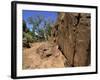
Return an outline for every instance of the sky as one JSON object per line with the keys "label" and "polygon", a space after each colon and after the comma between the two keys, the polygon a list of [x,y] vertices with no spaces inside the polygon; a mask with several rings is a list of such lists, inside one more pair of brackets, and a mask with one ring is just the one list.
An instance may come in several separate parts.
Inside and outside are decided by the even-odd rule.
{"label": "sky", "polygon": [[32,16],[35,16],[40,15],[44,16],[44,19],[47,20],[49,19],[53,21],[53,23],[55,23],[57,19],[58,14],[56,13],[58,12],[52,12],[48,11],[50,12],[46,11],[41,11],[27,10],[23,10],[23,21],[24,19],[26,23],[28,28],[31,29],[32,27],[33,26],[29,24],[27,19]]}

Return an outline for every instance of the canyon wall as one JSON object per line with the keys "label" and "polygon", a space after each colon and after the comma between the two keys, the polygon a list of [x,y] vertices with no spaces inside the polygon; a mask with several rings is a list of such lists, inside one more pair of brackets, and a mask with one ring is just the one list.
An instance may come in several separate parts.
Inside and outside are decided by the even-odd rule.
{"label": "canyon wall", "polygon": [[91,26],[90,22],[91,16],[89,13],[65,13],[61,12],[63,13],[58,13],[59,16],[58,17],[57,21],[53,27],[52,26],[52,30],[51,33],[53,42],[57,44],[58,45],[60,50],[66,58],[65,65],[66,67],[70,66],[68,67],[73,66],[71,67],[76,66],[88,66],[90,63],[90,58],[91,54],[90,54],[91,52],[90,51],[91,43],[90,45],[91,41],[91,29],[90,25]]}

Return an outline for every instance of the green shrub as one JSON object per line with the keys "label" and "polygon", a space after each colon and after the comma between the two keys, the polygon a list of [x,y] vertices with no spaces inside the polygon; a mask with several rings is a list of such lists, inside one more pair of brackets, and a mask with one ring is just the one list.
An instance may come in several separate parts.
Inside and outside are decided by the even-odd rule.
{"label": "green shrub", "polygon": [[25,33],[24,31],[23,36],[23,38],[25,38],[27,42],[33,43],[31,42],[33,42],[33,38],[29,33]]}

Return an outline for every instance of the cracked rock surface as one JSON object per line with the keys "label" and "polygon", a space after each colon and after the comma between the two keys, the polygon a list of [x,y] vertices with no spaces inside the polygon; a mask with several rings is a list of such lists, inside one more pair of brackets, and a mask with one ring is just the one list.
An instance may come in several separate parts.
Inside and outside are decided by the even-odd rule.
{"label": "cracked rock surface", "polygon": [[90,44],[91,40],[90,33],[90,23],[91,15],[88,13],[59,13],[59,16],[57,20],[58,20],[52,29],[52,38],[54,42],[58,45],[59,49],[63,54],[66,58],[65,66],[88,66],[90,63]]}

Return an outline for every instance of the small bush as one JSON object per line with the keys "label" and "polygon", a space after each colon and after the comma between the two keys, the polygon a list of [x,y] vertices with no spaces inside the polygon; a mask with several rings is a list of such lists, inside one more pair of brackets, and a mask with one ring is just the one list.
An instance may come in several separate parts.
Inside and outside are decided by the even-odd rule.
{"label": "small bush", "polygon": [[29,33],[25,33],[24,31],[23,35],[23,39],[26,39],[26,41],[32,43],[33,42],[33,38]]}
{"label": "small bush", "polygon": [[23,32],[23,47],[31,48],[31,44],[29,43],[32,43],[34,41],[32,35],[28,34],[30,33]]}

